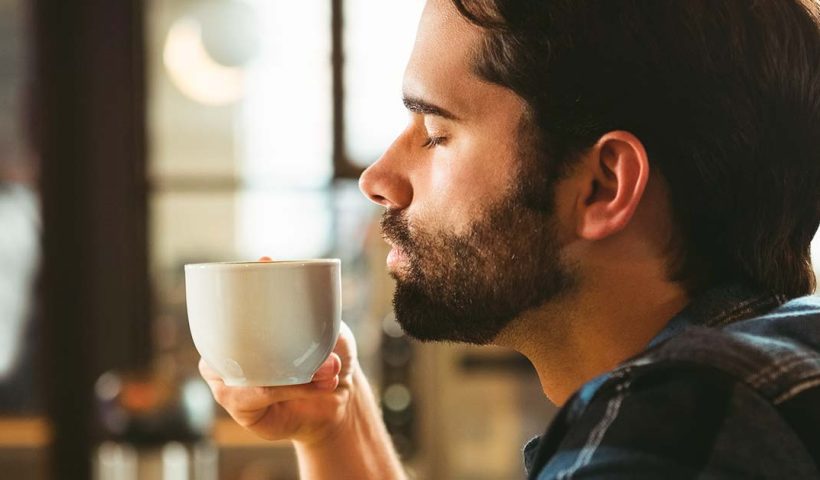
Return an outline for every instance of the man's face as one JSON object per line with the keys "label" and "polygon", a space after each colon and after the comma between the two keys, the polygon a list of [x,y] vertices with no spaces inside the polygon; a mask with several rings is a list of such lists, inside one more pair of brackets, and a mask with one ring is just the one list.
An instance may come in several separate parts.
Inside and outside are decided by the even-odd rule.
{"label": "man's face", "polygon": [[539,161],[526,118],[523,101],[510,90],[481,81],[471,70],[471,56],[480,38],[480,31],[461,18],[448,0],[429,0],[422,16],[414,50],[405,73],[404,98],[410,112],[410,123],[381,158],[363,174],[359,185],[368,197],[387,208],[382,221],[383,233],[392,247],[387,264],[397,283],[393,302],[397,320],[408,334],[422,340],[448,340],[482,344],[490,343],[506,325],[526,310],[539,306],[572,286],[574,278],[560,262],[556,217],[553,210],[554,186]]}

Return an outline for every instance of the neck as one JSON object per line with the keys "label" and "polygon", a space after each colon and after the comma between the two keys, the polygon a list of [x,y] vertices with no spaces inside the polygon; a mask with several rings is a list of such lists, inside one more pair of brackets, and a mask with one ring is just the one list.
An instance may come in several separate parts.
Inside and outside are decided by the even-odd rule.
{"label": "neck", "polygon": [[601,282],[578,289],[549,304],[525,313],[497,338],[497,343],[515,349],[527,357],[536,369],[545,395],[554,403],[560,406],[587,381],[614,368],[628,358],[641,352],[655,335],[661,331],[668,321],[689,302],[684,290],[670,282],[647,279],[639,281],[624,281],[622,276],[618,281]]}

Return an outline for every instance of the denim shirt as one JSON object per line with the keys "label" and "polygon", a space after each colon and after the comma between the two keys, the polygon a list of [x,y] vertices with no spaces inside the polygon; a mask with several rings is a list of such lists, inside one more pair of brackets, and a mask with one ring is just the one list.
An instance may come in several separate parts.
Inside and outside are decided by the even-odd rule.
{"label": "denim shirt", "polygon": [[531,480],[562,479],[725,478],[820,479],[820,297],[805,297],[788,301],[783,296],[762,294],[740,285],[714,288],[695,299],[656,336],[644,351],[610,371],[586,383],[567,401],[543,436],[535,438],[524,447],[525,467]]}

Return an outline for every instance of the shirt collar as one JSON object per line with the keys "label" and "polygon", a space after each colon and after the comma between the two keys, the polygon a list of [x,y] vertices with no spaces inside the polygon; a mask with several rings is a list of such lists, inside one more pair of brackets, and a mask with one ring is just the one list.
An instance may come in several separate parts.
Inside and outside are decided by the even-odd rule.
{"label": "shirt collar", "polygon": [[647,350],[676,335],[688,327],[693,326],[702,326],[719,328],[734,322],[753,316],[782,304],[786,300],[784,296],[765,293],[744,284],[735,283],[718,286],[710,289],[697,296],[680,312],[673,317],[666,325],[647,345]]}

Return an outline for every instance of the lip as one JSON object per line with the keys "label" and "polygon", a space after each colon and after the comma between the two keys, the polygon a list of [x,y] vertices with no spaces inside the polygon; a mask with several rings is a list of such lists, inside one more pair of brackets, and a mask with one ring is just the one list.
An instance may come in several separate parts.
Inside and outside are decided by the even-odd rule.
{"label": "lip", "polygon": [[406,257],[405,253],[398,247],[394,245],[391,245],[391,249],[387,256],[386,261],[387,267],[391,270],[396,270],[400,264],[404,262]]}

